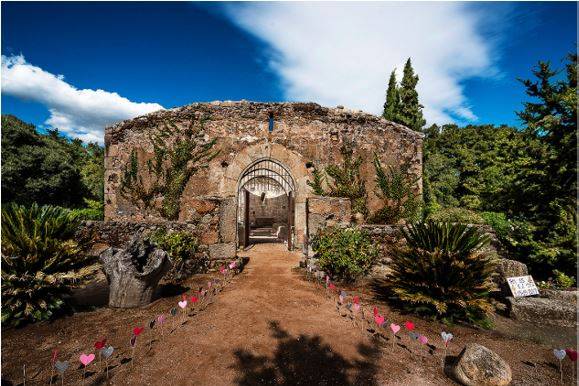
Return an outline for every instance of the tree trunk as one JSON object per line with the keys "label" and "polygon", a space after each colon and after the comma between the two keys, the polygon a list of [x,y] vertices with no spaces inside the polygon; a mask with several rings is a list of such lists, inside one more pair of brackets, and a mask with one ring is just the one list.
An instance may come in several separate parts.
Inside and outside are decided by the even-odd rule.
{"label": "tree trunk", "polygon": [[129,242],[125,249],[110,248],[101,253],[100,257],[106,277],[109,283],[109,306],[120,308],[129,308],[143,306],[150,303],[159,281],[170,268],[172,264],[166,252],[154,246],[139,235],[135,235]]}

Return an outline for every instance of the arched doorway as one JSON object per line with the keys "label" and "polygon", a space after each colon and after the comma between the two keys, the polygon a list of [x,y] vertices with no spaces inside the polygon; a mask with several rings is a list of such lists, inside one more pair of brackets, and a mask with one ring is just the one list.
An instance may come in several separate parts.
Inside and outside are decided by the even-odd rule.
{"label": "arched doorway", "polygon": [[247,247],[252,244],[264,242],[274,242],[287,243],[289,251],[293,248],[294,236],[294,205],[295,183],[288,169],[281,162],[266,156],[255,161],[246,168],[241,174],[238,182],[237,197],[237,218],[238,240],[239,246]]}

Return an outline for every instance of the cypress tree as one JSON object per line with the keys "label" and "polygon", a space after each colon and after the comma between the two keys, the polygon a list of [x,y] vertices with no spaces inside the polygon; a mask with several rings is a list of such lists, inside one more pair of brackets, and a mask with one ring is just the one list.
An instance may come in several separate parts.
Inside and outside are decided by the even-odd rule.
{"label": "cypress tree", "polygon": [[399,98],[399,107],[396,122],[400,123],[416,131],[421,131],[426,122],[422,112],[423,107],[419,102],[416,87],[419,79],[418,75],[415,75],[412,66],[410,57],[406,63],[404,69],[403,76],[400,87],[398,90]]}
{"label": "cypress tree", "polygon": [[386,101],[384,105],[384,108],[382,116],[386,119],[392,121],[396,121],[396,117],[398,112],[399,102],[399,96],[397,83],[396,78],[395,70],[393,70],[390,76],[386,97]]}

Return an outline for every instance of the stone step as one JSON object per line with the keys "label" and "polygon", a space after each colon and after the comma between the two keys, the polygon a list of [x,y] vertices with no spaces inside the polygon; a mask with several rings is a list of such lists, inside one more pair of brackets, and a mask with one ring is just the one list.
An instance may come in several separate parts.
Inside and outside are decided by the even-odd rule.
{"label": "stone step", "polygon": [[549,325],[565,327],[575,327],[578,325],[577,320],[577,308],[571,303],[555,299],[532,297],[519,298],[507,297],[510,311],[510,316],[514,319],[530,322],[536,324]]}

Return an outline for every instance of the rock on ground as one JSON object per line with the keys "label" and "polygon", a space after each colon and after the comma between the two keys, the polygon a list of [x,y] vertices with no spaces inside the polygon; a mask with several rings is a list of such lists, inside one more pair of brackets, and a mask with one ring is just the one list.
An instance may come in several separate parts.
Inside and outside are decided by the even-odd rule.
{"label": "rock on ground", "polygon": [[460,354],[452,370],[452,374],[455,379],[463,385],[472,386],[497,386],[510,384],[512,377],[512,373],[509,365],[497,354],[485,347],[475,343],[468,343]]}
{"label": "rock on ground", "polygon": [[575,305],[571,302],[547,298],[534,298],[532,297],[518,298],[507,297],[510,309],[510,316],[514,319],[530,322],[535,324],[550,325],[565,327],[575,327],[577,324],[577,310]]}

